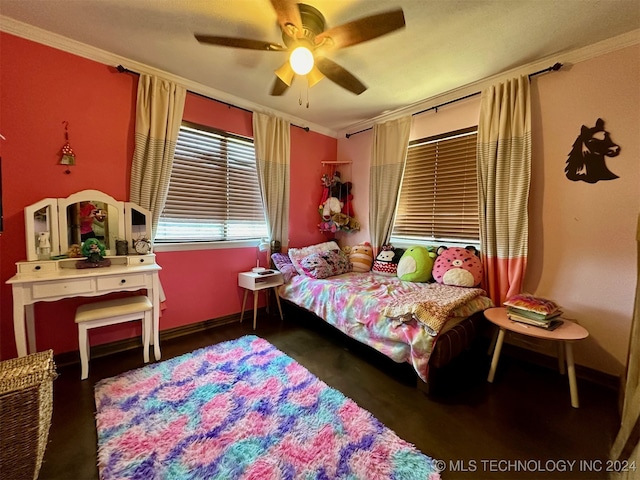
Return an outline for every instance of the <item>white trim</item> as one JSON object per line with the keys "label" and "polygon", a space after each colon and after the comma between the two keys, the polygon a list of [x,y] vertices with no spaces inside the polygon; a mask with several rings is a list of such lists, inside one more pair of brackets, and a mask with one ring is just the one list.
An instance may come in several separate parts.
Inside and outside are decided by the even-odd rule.
{"label": "white trim", "polygon": [[247,247],[257,248],[262,241],[258,239],[253,239],[249,240],[226,241],[210,242],[195,242],[173,243],[154,243],[153,250],[154,253],[163,252],[184,251],[207,250],[223,249],[242,248],[249,248]]}
{"label": "white trim", "polygon": [[640,28],[573,51],[551,55],[522,66],[480,80],[457,88],[415,103],[380,115],[339,130],[339,138],[343,138],[346,134],[371,128],[375,124],[384,122],[405,116],[412,115],[435,106],[479,92],[491,85],[503,80],[516,76],[528,74],[548,67],[557,62],[562,63],[564,67],[635,45],[640,43]]}
{"label": "white trim", "polygon": [[338,132],[320,125],[314,124],[300,118],[281,112],[269,109],[262,105],[257,104],[176,75],[86,44],[68,38],[5,16],[0,15],[0,31],[4,32],[107,65],[115,66],[122,65],[126,68],[139,73],[158,76],[183,86],[189,91],[243,108],[252,111],[275,115],[286,120],[295,125],[306,127],[313,131],[328,136],[336,138]]}

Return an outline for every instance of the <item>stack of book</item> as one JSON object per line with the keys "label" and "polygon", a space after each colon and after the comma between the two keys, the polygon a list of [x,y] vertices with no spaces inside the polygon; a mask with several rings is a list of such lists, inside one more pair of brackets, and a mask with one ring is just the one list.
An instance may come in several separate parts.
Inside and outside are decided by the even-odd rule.
{"label": "stack of book", "polygon": [[507,309],[507,315],[510,320],[550,330],[556,329],[563,322],[559,317],[563,313],[559,306],[553,301],[527,294],[522,294],[512,297],[504,302]]}

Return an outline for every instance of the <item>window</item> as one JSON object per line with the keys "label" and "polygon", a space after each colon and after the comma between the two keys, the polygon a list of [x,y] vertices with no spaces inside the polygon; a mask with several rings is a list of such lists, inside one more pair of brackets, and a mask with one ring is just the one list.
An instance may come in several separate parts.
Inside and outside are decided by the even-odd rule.
{"label": "window", "polygon": [[267,230],[264,211],[257,176],[254,145],[252,139],[184,122],[179,132],[166,203],[159,220],[155,242],[194,242],[236,240],[267,237]]}
{"label": "window", "polygon": [[470,128],[441,135],[413,141],[409,145],[392,234],[392,241],[400,243],[404,241],[422,241],[440,244],[479,244],[478,204],[476,154],[477,127]]}

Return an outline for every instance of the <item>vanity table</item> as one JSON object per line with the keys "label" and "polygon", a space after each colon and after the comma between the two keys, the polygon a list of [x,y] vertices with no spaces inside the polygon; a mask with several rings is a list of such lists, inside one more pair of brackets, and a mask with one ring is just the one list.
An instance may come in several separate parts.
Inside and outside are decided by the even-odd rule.
{"label": "vanity table", "polygon": [[[160,290],[158,273],[162,268],[155,262],[155,254],[137,255],[134,246],[137,240],[151,238],[151,215],[148,210],[128,202],[120,202],[101,192],[94,190],[86,190],[62,199],[45,199],[25,208],[25,225],[27,244],[27,261],[17,263],[17,273],[6,282],[12,286],[14,333],[18,356],[25,356],[36,351],[36,335],[34,321],[34,304],[38,302],[51,302],[74,297],[91,297],[116,292],[146,290],[153,304],[153,329],[151,337],[156,361],[161,358],[159,339]],[[105,245],[106,257],[111,262],[111,266],[76,269],[76,263],[84,258],[66,258],[65,254],[79,239],[79,224],[77,220],[80,202],[91,201],[101,212],[102,227],[100,240]],[[126,255],[115,255],[116,240],[127,241]],[[45,235],[48,241],[43,245],[40,240]]]}

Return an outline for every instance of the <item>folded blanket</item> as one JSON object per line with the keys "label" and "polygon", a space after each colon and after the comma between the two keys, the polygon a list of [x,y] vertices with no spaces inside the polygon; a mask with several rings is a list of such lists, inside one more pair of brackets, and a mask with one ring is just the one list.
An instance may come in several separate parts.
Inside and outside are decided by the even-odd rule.
{"label": "folded blanket", "polygon": [[384,308],[383,315],[395,321],[402,322],[410,321],[413,317],[425,326],[430,335],[436,336],[444,325],[452,311],[459,306],[478,296],[487,294],[480,288],[468,288],[437,284],[428,284],[422,289],[407,293],[395,299]]}

